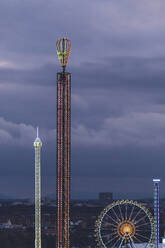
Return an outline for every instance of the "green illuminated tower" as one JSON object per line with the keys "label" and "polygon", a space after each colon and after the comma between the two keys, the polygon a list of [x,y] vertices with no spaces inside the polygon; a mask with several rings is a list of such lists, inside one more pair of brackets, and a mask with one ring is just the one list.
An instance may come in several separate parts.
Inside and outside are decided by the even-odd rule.
{"label": "green illuminated tower", "polygon": [[35,248],[41,248],[41,177],[40,160],[42,143],[38,135],[38,126],[37,128],[37,137],[34,142],[35,152]]}

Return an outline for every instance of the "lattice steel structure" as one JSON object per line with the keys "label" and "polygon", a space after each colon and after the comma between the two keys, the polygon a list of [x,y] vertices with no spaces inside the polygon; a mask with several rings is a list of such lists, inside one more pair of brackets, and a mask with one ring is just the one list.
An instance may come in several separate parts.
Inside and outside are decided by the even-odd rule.
{"label": "lattice steel structure", "polygon": [[41,151],[42,143],[38,135],[38,127],[37,130],[37,137],[34,142],[35,152],[35,248],[41,248],[41,173],[40,164],[41,158],[40,160],[41,155]]}
{"label": "lattice steel structure", "polygon": [[158,248],[159,246],[159,220],[160,216],[159,211],[159,197],[160,199],[159,193],[160,195],[159,191],[159,187],[160,179],[156,178],[157,179],[153,179],[154,187],[154,224],[155,230],[154,232],[155,236],[154,234],[155,238],[155,248]]}
{"label": "lattice steel structure", "polygon": [[66,38],[63,38],[58,40],[56,44],[57,48],[57,52],[61,65],[63,69],[62,72],[57,73],[57,168],[57,187],[56,185],[57,190],[56,195],[57,193],[57,248],[70,248],[70,156],[70,150],[71,130],[70,132],[71,124],[70,110],[71,108],[71,74],[65,71],[66,66],[68,62],[69,57],[71,48],[71,44],[70,40]]}

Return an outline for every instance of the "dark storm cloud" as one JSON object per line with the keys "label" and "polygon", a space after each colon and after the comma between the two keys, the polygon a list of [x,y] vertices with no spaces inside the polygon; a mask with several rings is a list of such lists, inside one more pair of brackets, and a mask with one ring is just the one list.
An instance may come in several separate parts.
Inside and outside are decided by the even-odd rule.
{"label": "dark storm cloud", "polygon": [[[109,88],[113,88],[117,87],[125,89],[143,89],[157,88],[162,90],[164,87],[165,74],[164,70],[165,64],[165,58],[149,58],[127,57],[107,57],[103,63],[96,62],[94,63],[83,63],[76,67],[74,66],[69,69],[72,71],[74,88],[86,88],[90,87],[97,88],[95,87],[102,88],[104,87]],[[37,68],[29,69],[4,68],[0,68],[0,75],[1,73],[0,83],[4,84],[12,81],[12,83],[34,85],[50,86],[55,86],[56,82],[56,72],[60,70],[57,65],[50,63]]]}
{"label": "dark storm cloud", "polygon": [[[60,1],[48,0],[46,3],[44,0],[28,1],[17,0],[15,1],[7,0],[0,3],[1,15],[1,21],[0,25],[1,35],[1,59],[6,59],[15,65],[24,66],[30,66],[38,64],[43,64],[47,61],[54,61],[55,49],[55,42],[58,37],[67,35],[72,39],[73,45],[72,59],[70,63],[75,65],[86,61],[96,61],[103,59],[107,56],[129,56],[158,56],[162,55],[162,45],[164,45],[163,26],[164,14],[162,10],[164,5],[161,0],[158,4],[154,4],[154,1],[138,1],[125,1],[125,4],[121,1],[111,1],[102,3],[101,1],[79,1],[73,0],[69,2],[65,0]],[[162,9],[157,9],[157,5],[162,6]]]}
{"label": "dark storm cloud", "polygon": [[78,68],[73,68],[73,74],[75,78],[73,81],[75,81],[75,87],[92,87],[96,88],[97,87],[102,88],[104,87],[109,88],[113,88],[117,87],[125,89],[142,89],[159,88],[164,89],[165,72],[164,74],[165,58],[149,58],[127,57],[112,57],[110,58],[106,58],[105,62],[101,64],[99,63],[89,63],[83,64]]}
{"label": "dark storm cloud", "polygon": [[[165,72],[165,58],[164,11],[165,3],[161,1],[135,0],[104,1],[56,0],[8,0],[0,2],[0,34],[1,38],[0,47],[0,146],[2,155],[0,157],[0,172],[1,191],[7,195],[32,196],[33,192],[34,160],[33,142],[36,135],[36,126],[40,125],[40,135],[43,142],[42,165],[43,187],[43,194],[55,193],[55,156],[56,92],[56,72],[60,70],[60,66],[57,60],[55,44],[57,39],[62,36],[68,36],[72,41],[72,52],[69,61],[68,70],[72,72],[72,185],[73,197],[96,197],[98,191],[113,191],[121,197],[126,194],[131,196],[150,195],[152,190],[151,185],[152,176],[159,176],[164,174],[165,121],[164,98]],[[26,175],[24,181],[22,175]]]}
{"label": "dark storm cloud", "polygon": [[0,83],[4,84],[12,81],[12,83],[20,84],[33,85],[41,85],[45,86],[54,85],[56,84],[56,74],[57,68],[55,65],[51,64],[47,64],[47,65],[37,68],[30,69],[26,69],[6,68],[0,68],[0,75],[1,73]]}

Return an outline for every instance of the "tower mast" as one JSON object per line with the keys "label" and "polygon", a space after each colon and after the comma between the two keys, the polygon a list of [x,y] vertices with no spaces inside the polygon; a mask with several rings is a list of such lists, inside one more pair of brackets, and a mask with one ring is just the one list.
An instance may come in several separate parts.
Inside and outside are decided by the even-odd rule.
{"label": "tower mast", "polygon": [[41,174],[40,163],[41,151],[42,143],[39,137],[39,130],[37,126],[37,136],[34,142],[35,154],[35,248],[41,248]]}
{"label": "tower mast", "polygon": [[155,248],[158,248],[159,246],[159,220],[160,216],[159,211],[159,202],[160,196],[159,187],[160,179],[156,178],[153,179],[154,187],[154,224],[155,232],[154,230],[155,240]]}
{"label": "tower mast", "polygon": [[58,39],[56,44],[58,57],[60,61],[62,68],[62,72],[57,72],[57,166],[56,164],[57,172],[57,182],[56,186],[57,204],[57,248],[70,248],[70,139],[71,131],[70,133],[71,123],[70,115],[71,101],[71,74],[65,71],[66,66],[67,64],[71,49],[71,41],[66,38]]}

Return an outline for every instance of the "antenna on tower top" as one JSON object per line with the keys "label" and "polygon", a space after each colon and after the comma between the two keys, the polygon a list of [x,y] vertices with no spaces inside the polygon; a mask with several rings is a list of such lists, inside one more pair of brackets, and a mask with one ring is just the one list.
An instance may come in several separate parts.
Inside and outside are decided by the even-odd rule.
{"label": "antenna on tower top", "polygon": [[37,127],[37,139],[39,136],[39,127]]}

